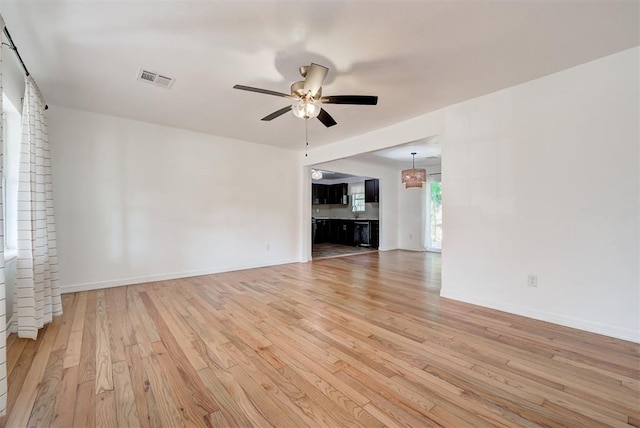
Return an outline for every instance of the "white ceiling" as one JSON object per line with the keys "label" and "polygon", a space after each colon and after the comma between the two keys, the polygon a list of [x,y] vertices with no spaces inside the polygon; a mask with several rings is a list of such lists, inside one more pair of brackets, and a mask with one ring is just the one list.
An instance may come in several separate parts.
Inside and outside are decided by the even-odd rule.
{"label": "white ceiling", "polygon": [[[323,89],[323,95],[354,94],[379,95],[378,106],[326,106],[339,125],[327,129],[317,121],[309,122],[310,147],[326,144],[389,125],[467,99],[482,95],[638,45],[638,1],[513,0],[509,1],[172,1],[2,1],[0,11],[23,57],[49,103],[298,150],[304,150],[304,122],[289,113],[271,122],[261,122],[260,118],[287,105],[286,99],[231,89],[235,83],[287,92],[290,84],[299,79],[298,66],[315,61],[331,68]],[[177,78],[172,90],[164,90],[135,80],[141,67]]]}
{"label": "white ceiling", "polygon": [[355,155],[351,159],[379,165],[397,168],[409,168],[413,166],[413,158],[411,153],[416,153],[415,158],[415,166],[423,168],[430,167],[438,167],[438,171],[441,164],[441,145],[437,137],[431,137],[398,145],[385,149],[372,152]]}

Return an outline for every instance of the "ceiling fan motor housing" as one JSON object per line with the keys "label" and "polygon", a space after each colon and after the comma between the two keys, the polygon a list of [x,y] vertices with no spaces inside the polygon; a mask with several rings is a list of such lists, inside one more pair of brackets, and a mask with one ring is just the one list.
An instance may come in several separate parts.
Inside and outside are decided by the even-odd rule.
{"label": "ceiling fan motor housing", "polygon": [[305,93],[304,89],[305,81],[294,82],[291,86],[291,95],[300,97],[301,99],[305,99],[310,100],[320,98],[322,94],[322,90],[321,88],[314,94],[309,93],[311,92]]}

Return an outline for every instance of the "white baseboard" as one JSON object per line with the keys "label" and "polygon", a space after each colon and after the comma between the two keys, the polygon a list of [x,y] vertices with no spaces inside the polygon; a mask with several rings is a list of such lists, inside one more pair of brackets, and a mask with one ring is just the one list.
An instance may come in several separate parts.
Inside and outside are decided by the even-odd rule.
{"label": "white baseboard", "polygon": [[14,324],[14,317],[12,316],[6,323],[6,334],[7,338],[11,333],[17,332],[13,330],[17,330],[16,326]]}
{"label": "white baseboard", "polygon": [[637,343],[640,343],[640,331],[600,323],[568,316],[506,303],[455,291],[449,291],[444,288],[440,292],[441,297],[498,310],[509,313],[535,319],[577,329]]}
{"label": "white baseboard", "polygon": [[135,277],[121,278],[112,280],[75,284],[61,285],[60,288],[62,294],[101,289],[152,282],[212,274],[272,266],[299,262],[297,259],[287,259],[285,260],[273,261],[262,263],[221,267],[212,268],[188,271],[177,272]]}

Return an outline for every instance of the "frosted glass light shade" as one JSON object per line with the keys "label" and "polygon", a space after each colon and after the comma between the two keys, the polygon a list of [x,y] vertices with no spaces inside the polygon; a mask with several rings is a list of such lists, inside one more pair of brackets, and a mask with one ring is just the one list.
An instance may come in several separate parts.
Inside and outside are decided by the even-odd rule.
{"label": "frosted glass light shade", "polygon": [[300,102],[292,106],[292,111],[296,117],[305,119],[317,117],[319,115],[321,108],[319,105],[310,102],[304,101],[300,101]]}
{"label": "frosted glass light shade", "polygon": [[402,171],[402,183],[404,183],[406,188],[422,188],[422,183],[426,181],[426,169],[422,168],[413,168],[411,169],[407,169]]}

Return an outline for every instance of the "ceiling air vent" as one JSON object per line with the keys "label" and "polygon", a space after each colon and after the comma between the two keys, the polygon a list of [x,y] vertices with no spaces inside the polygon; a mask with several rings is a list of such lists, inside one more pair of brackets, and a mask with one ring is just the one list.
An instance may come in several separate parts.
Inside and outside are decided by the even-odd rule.
{"label": "ceiling air vent", "polygon": [[149,83],[169,90],[175,81],[175,78],[167,77],[151,71],[140,69],[138,75],[137,80]]}

